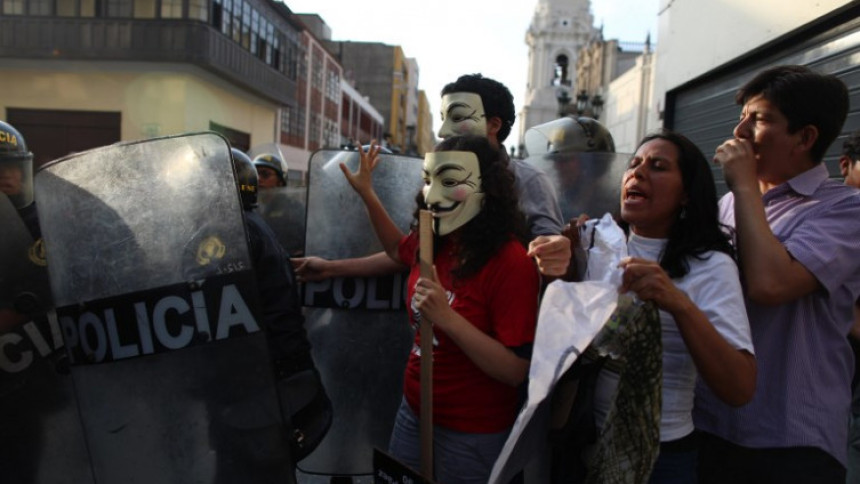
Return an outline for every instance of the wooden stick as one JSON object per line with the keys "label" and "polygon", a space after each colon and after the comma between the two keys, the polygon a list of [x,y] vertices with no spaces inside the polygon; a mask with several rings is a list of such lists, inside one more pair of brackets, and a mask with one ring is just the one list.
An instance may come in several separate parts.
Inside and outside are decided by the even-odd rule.
{"label": "wooden stick", "polygon": [[[420,427],[421,461],[421,473],[428,479],[433,479],[433,394],[433,344],[434,338],[431,322],[422,317],[420,323],[421,375],[420,374],[421,394]],[[433,234],[432,227],[433,221],[432,212],[422,209],[419,214],[419,270],[422,277],[432,277],[433,269]]]}

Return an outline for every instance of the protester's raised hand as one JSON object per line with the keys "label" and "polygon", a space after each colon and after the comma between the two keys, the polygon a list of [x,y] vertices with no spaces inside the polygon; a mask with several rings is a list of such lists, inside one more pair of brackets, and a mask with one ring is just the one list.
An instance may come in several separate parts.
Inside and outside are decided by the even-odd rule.
{"label": "protester's raised hand", "polygon": [[358,147],[358,151],[360,158],[358,170],[353,174],[343,162],[339,165],[346,178],[352,187],[359,195],[363,196],[373,191],[372,182],[372,172],[379,160],[378,156],[380,148],[376,140],[372,140],[366,152],[360,144]]}

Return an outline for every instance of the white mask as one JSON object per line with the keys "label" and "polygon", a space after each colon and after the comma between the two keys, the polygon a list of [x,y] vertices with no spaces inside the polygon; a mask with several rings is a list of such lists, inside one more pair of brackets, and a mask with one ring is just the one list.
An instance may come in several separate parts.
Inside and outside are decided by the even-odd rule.
{"label": "white mask", "polygon": [[481,211],[484,194],[482,190],[479,161],[475,153],[462,151],[429,152],[425,155],[423,176],[425,181],[423,192],[425,202],[434,217],[433,229],[436,234],[442,236],[449,234],[467,223]]}
{"label": "white mask", "polygon": [[481,99],[478,94],[469,92],[456,92],[443,95],[441,109],[442,125],[438,133],[439,137],[444,139],[455,135],[468,135],[487,136],[487,119]]}

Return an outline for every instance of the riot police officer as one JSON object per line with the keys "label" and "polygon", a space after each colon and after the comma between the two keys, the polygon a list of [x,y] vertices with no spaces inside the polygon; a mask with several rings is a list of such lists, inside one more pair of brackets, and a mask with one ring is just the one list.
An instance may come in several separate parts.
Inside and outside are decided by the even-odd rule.
{"label": "riot police officer", "polygon": [[33,196],[33,155],[27,148],[25,140],[21,133],[8,123],[0,121],[0,191],[6,195],[15,207],[34,239],[38,239],[40,234]]}
{"label": "riot police officer", "polygon": [[278,156],[271,154],[261,154],[254,158],[253,164],[257,172],[259,188],[264,189],[279,186],[285,186],[287,181],[283,169],[283,164],[281,160]]}
{"label": "riot police officer", "polygon": [[304,226],[305,214],[304,205],[288,193],[295,187],[286,188],[288,177],[283,170],[284,164],[279,156],[272,154],[262,154],[253,159],[253,165],[256,169],[259,190],[258,197],[258,212],[269,225],[282,245],[290,256],[299,256],[303,254],[304,244]]}
{"label": "riot police officer", "polygon": [[[62,341],[56,337],[60,330],[55,319],[48,317],[47,312],[53,306],[46,269],[46,264],[33,189],[33,156],[20,132],[8,123],[0,121],[0,224],[3,233],[0,237],[0,396],[0,481],[21,483],[62,481],[87,483],[93,481],[72,385]],[[53,430],[48,432],[45,424],[50,420]]]}
{"label": "riot police officer", "polygon": [[299,460],[310,453],[320,442],[331,424],[332,413],[331,404],[323,387],[311,355],[311,348],[304,326],[304,320],[292,265],[289,258],[270,227],[256,211],[258,183],[257,171],[247,155],[233,147],[232,154],[244,210],[245,225],[248,232],[251,257],[256,276],[262,310],[262,326],[266,331],[275,372],[280,402],[292,428],[291,445],[295,460]]}

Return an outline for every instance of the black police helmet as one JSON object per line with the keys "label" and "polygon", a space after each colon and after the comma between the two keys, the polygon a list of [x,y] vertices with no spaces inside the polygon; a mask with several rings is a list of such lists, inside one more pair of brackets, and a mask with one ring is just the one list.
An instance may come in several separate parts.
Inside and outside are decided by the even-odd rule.
{"label": "black police helmet", "polygon": [[243,152],[235,148],[231,148],[231,153],[235,170],[236,171],[237,181],[244,209],[249,210],[255,207],[257,203],[258,179],[256,169],[249,156]]}
{"label": "black police helmet", "polygon": [[254,165],[268,168],[274,170],[278,178],[281,185],[286,185],[286,178],[283,169],[283,162],[278,156],[271,154],[261,154],[253,159]]}
{"label": "black police helmet", "polygon": [[0,190],[7,195],[15,207],[22,208],[30,205],[33,201],[33,154],[28,150],[24,139],[20,132],[8,123],[0,121]]}

